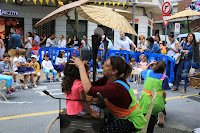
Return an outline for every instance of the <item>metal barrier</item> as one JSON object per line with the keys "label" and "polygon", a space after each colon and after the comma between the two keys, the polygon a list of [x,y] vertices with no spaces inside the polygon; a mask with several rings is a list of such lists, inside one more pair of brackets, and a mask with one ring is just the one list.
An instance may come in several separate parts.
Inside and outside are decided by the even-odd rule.
{"label": "metal barrier", "polygon": [[39,51],[39,56],[40,54],[39,58],[39,62],[41,65],[43,58],[44,54],[47,54],[47,52],[49,56],[49,60],[51,60],[52,64],[55,65],[55,61],[59,53],[59,51],[64,51],[65,57],[67,57],[67,60],[69,60],[69,57],[72,56],[74,55],[72,54],[76,54],[76,56],[77,58],[79,54],[78,50],[70,48],[59,48],[47,47],[43,47],[45,48],[41,48]]}
{"label": "metal barrier", "polygon": [[[175,59],[169,56],[161,54],[151,53],[142,53],[147,56],[148,62],[150,62],[154,60],[161,61],[165,61],[166,65],[166,74],[170,73],[169,74],[168,76],[169,78],[169,83],[172,83],[174,80],[174,73]],[[139,56],[142,54],[139,52],[135,52],[123,50],[108,50],[106,56],[106,60],[107,60],[109,56],[117,56],[124,57],[127,63],[130,61],[130,58],[135,58],[136,62],[139,62],[140,61]]]}

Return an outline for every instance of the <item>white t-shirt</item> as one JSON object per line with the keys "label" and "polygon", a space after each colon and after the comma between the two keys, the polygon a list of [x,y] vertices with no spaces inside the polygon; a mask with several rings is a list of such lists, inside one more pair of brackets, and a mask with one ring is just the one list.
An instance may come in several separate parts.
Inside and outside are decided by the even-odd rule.
{"label": "white t-shirt", "polygon": [[47,69],[48,70],[53,69],[53,66],[50,60],[46,61],[47,60],[43,60],[42,63],[42,65],[43,69]]}
{"label": "white t-shirt", "polygon": [[18,57],[14,57],[13,62],[13,69],[14,71],[18,70],[18,67],[17,67],[15,62],[18,62],[19,58]]}
{"label": "white t-shirt", "polygon": [[25,48],[32,48],[32,42],[33,38],[31,37],[26,38],[29,40],[25,45]]}
{"label": "white t-shirt", "polygon": [[66,48],[66,40],[63,39],[61,43],[61,40],[59,40],[58,45],[59,48]]}
{"label": "white t-shirt", "polygon": [[61,65],[61,63],[65,61],[66,63],[66,58],[62,58],[58,57],[56,59],[55,65]]}
{"label": "white t-shirt", "polygon": [[49,38],[48,38],[46,42],[46,47],[51,47],[49,46],[54,45],[53,41]]}
{"label": "white t-shirt", "polygon": [[21,63],[26,64],[26,58],[21,56],[19,56],[19,58],[18,63],[23,62]]}

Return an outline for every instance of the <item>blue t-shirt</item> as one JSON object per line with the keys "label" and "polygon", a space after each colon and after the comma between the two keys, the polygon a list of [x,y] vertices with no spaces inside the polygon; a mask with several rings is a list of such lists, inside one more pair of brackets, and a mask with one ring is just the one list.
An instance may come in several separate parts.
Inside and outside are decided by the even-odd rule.
{"label": "blue t-shirt", "polygon": [[[146,80],[147,74],[148,71],[150,71],[149,75],[151,75],[149,77],[157,79],[161,79],[163,76],[163,74],[161,73],[156,73],[152,71],[154,70],[150,70],[146,69],[148,70],[143,70],[141,73],[141,75],[144,79],[145,80]],[[164,80],[163,79],[162,88],[164,90],[168,90],[169,89],[168,80],[169,79],[167,75],[166,76]]]}

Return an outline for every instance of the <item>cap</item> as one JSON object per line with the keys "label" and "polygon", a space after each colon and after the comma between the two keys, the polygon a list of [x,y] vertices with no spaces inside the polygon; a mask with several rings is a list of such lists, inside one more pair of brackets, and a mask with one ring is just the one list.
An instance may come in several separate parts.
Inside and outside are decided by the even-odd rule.
{"label": "cap", "polygon": [[37,56],[36,55],[32,55],[31,58],[36,58],[37,60]]}

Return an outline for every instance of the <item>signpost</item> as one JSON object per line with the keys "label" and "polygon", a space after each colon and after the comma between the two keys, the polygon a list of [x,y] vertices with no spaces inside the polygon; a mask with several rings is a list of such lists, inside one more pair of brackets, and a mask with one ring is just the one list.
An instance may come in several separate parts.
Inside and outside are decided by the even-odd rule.
{"label": "signpost", "polygon": [[171,16],[172,15],[168,14],[172,12],[172,6],[170,2],[165,2],[162,6],[162,11],[164,15],[162,15],[162,19],[165,27],[165,46],[167,44],[166,40],[167,34],[167,27],[168,21],[166,21],[164,20]]}
{"label": "signpost", "polygon": [[178,34],[180,33],[180,23],[175,23],[175,33]]}

